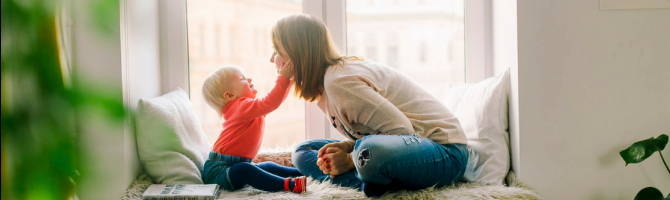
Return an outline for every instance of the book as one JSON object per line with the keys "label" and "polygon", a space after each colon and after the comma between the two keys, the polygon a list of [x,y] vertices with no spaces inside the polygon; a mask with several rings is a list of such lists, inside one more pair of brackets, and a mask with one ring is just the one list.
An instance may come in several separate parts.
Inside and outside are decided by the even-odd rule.
{"label": "book", "polygon": [[143,200],[214,200],[217,196],[219,189],[219,184],[151,184],[143,194]]}

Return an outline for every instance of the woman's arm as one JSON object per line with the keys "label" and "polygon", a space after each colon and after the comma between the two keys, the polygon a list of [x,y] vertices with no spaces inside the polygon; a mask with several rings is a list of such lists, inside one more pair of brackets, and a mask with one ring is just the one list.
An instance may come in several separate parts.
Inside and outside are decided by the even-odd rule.
{"label": "woman's arm", "polygon": [[[360,76],[343,77],[325,85],[328,94],[332,104],[338,109],[336,112],[340,113],[342,120],[346,120],[349,124],[360,124],[384,134],[404,135],[414,133],[414,130],[410,121],[401,110],[387,99],[377,92],[378,90],[372,82]],[[335,143],[331,146],[325,146],[319,151],[320,158],[316,163],[325,174],[329,174],[333,177],[355,168],[350,153],[353,149],[355,142],[346,140],[338,143]]]}
{"label": "woman's arm", "polygon": [[329,96],[330,101],[341,115],[340,121],[345,121],[351,124],[360,124],[378,132],[383,134],[396,135],[403,135],[415,133],[412,124],[408,117],[395,105],[388,99],[381,95],[373,82],[362,76],[353,75],[340,77],[325,85],[325,89]]}

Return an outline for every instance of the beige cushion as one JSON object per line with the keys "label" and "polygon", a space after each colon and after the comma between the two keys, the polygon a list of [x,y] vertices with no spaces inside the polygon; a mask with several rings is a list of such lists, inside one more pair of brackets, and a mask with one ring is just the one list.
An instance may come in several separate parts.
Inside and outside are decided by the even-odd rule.
{"label": "beige cushion", "polygon": [[203,184],[201,176],[204,164],[211,148],[190,103],[188,96],[181,88],[159,97],[151,98],[143,98],[139,100],[136,117],[137,141],[139,157],[146,171],[157,183],[168,184]]}

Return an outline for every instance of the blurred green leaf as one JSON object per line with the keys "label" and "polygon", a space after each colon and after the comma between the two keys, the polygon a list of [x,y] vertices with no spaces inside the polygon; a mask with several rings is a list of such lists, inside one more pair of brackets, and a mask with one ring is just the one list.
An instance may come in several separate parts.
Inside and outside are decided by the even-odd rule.
{"label": "blurred green leaf", "polygon": [[97,25],[97,30],[104,34],[110,34],[108,33],[118,32],[119,28],[118,26],[112,26],[110,25],[116,24],[118,25],[119,18],[120,6],[119,1],[115,0],[94,0],[90,2],[90,8],[91,16],[93,16],[93,24]]}
{"label": "blurred green leaf", "polygon": [[[76,185],[80,179],[80,171],[87,166],[82,166],[81,147],[77,140],[80,130],[77,126],[77,114],[84,110],[104,117],[112,122],[120,122],[128,115],[121,99],[121,93],[93,84],[81,82],[71,87],[65,87],[59,57],[59,51],[56,39],[56,11],[62,2],[58,0],[1,0],[1,27],[2,103],[1,135],[2,153],[2,199],[71,199]],[[97,21],[118,20],[119,5],[118,1],[99,0],[91,2]],[[81,81],[73,78],[73,82]],[[106,27],[114,29],[119,27]]]}
{"label": "blurred green leaf", "polygon": [[656,138],[651,138],[644,140],[636,142],[626,149],[619,152],[621,156],[627,165],[631,163],[638,163],[643,161],[657,151],[663,150],[668,142],[668,135],[663,134]]}

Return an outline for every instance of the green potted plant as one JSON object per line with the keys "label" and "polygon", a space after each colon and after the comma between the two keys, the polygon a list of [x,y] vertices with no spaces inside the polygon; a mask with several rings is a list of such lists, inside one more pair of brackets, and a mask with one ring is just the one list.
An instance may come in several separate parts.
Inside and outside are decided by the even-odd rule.
{"label": "green potted plant", "polygon": [[[661,152],[664,149],[668,142],[668,135],[662,134],[656,138],[651,138],[644,140],[636,142],[626,149],[619,152],[619,153],[622,158],[626,163],[626,166],[631,163],[638,163],[643,161],[649,157],[658,150],[659,154],[669,174],[670,174],[670,169],[667,164]],[[640,190],[634,199],[637,200],[663,200],[663,193],[658,189],[654,187],[647,187]],[[666,200],[670,199],[670,193],[665,199]]]}
{"label": "green potted plant", "polygon": [[[111,123],[122,125],[127,113],[122,101],[107,90],[77,78],[75,71],[65,74],[59,58],[58,38],[56,26],[56,15],[61,2],[57,0],[1,0],[1,21],[2,51],[1,55],[2,89],[1,145],[2,149],[2,190],[1,194],[2,200],[19,199],[60,200],[76,199],[75,194],[76,187],[83,176],[80,172],[87,167],[83,162],[80,137],[84,131],[77,126],[82,113],[103,117]],[[70,75],[71,80],[64,79],[64,75]],[[108,9],[116,9],[112,6]]]}

